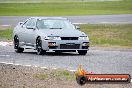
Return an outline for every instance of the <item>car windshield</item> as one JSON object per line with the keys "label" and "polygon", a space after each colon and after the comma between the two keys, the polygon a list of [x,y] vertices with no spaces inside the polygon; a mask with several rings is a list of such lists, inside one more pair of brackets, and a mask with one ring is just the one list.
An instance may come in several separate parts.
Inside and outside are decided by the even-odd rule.
{"label": "car windshield", "polygon": [[70,22],[67,20],[48,20],[40,19],[42,20],[38,20],[37,23],[37,28],[40,29],[75,29],[74,25]]}

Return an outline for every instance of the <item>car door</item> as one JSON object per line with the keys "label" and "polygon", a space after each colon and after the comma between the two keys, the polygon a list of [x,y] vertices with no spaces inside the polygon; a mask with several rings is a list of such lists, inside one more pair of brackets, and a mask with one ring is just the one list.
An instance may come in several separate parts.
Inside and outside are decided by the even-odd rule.
{"label": "car door", "polygon": [[23,32],[24,30],[22,37],[23,40],[25,44],[29,46],[33,46],[34,45],[35,37],[35,31],[36,23],[36,19],[32,18],[28,19],[28,20],[23,26]]}
{"label": "car door", "polygon": [[26,26],[29,19],[28,19],[20,26],[19,30],[20,30],[18,34],[19,38],[19,43],[23,45],[24,44],[26,43],[26,35],[25,37]]}
{"label": "car door", "polygon": [[26,27],[25,35],[26,37],[26,44],[29,46],[34,46],[35,39],[36,25],[36,19],[32,18],[31,18],[27,24]]}

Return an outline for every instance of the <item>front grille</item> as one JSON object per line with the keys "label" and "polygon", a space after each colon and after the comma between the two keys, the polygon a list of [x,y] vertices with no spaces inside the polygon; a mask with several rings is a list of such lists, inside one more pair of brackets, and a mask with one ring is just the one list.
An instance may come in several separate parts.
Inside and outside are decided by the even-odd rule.
{"label": "front grille", "polygon": [[60,49],[79,49],[80,48],[80,44],[76,44],[72,45],[68,44],[70,45],[62,44],[60,44]]}
{"label": "front grille", "polygon": [[56,46],[49,46],[49,49],[56,49],[58,47]]}
{"label": "front grille", "polygon": [[61,40],[78,40],[78,37],[61,37]]}

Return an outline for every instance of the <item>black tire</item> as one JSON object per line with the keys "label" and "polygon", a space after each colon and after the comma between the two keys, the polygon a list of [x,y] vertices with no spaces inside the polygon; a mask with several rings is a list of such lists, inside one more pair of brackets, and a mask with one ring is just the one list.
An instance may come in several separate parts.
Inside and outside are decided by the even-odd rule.
{"label": "black tire", "polygon": [[43,50],[42,47],[42,41],[40,37],[39,36],[36,40],[36,47],[37,53],[38,55],[42,55],[46,54],[46,50]]}
{"label": "black tire", "polygon": [[78,51],[79,55],[86,55],[87,54],[87,50],[80,50]]}
{"label": "black tire", "polygon": [[14,48],[16,53],[22,53],[24,50],[24,48],[20,48],[19,45],[19,39],[16,35],[14,38]]}
{"label": "black tire", "polygon": [[82,76],[78,76],[77,75],[76,80],[79,85],[84,85],[85,84],[87,80],[86,81],[86,77]]}

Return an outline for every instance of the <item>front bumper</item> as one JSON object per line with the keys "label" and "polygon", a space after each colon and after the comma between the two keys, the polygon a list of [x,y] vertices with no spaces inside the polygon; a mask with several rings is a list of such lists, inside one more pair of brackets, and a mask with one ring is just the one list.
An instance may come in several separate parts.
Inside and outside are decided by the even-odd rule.
{"label": "front bumper", "polygon": [[89,46],[89,41],[87,40],[42,40],[42,46],[43,50],[52,51],[69,51],[84,50],[88,50]]}

